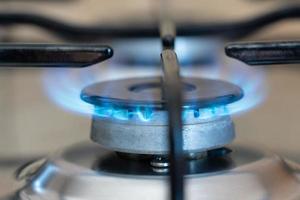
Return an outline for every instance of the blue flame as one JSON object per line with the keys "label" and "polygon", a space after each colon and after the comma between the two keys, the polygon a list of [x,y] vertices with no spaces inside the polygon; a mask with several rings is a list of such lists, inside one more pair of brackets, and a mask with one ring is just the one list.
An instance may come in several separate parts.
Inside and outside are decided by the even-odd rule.
{"label": "blue flame", "polygon": [[267,88],[265,80],[265,74],[264,70],[258,67],[254,68],[235,60],[228,58],[224,60],[220,60],[214,67],[206,67],[200,68],[184,71],[185,76],[195,77],[195,73],[200,75],[197,77],[202,77],[227,81],[235,84],[242,88],[244,95],[242,99],[233,103],[229,104],[225,106],[226,111],[220,113],[220,110],[216,111],[216,115],[223,115],[222,113],[230,114],[231,115],[236,114],[240,114],[248,111],[256,107],[262,103],[265,99],[267,94]]}
{"label": "blue flame", "polygon": [[[95,114],[101,117],[108,116],[113,116],[116,118],[125,120],[127,118],[125,112],[130,112],[121,109],[117,107],[113,107],[107,104],[105,107],[97,107],[95,110],[94,106],[81,100],[80,96],[81,90],[87,86],[97,82],[116,79],[140,76],[158,75],[160,73],[155,70],[151,69],[141,70],[123,67],[105,66],[101,67],[97,66],[91,66],[93,67],[78,69],[49,69],[45,70],[42,79],[44,87],[46,93],[56,104],[60,106],[64,109],[70,111],[74,111],[81,114],[90,116],[91,114]],[[141,110],[141,119],[148,120],[150,112],[147,108],[145,111],[147,113],[142,113],[142,107]]]}
{"label": "blue flame", "polygon": [[234,61],[232,64],[232,68],[225,80],[227,80],[235,84],[240,86],[243,90],[245,96],[240,100],[231,104],[227,105],[227,109],[228,109],[230,114],[235,114],[245,112],[250,110],[261,104],[265,99],[267,94],[267,90],[265,80],[265,75],[263,69],[256,68],[250,67],[246,65],[239,62]]}
{"label": "blue flame", "polygon": [[147,108],[141,109],[142,108],[137,108],[137,112],[136,113],[140,120],[141,119],[143,121],[148,122],[146,121],[151,121],[151,120],[153,116],[153,110],[151,108]]}
{"label": "blue flame", "polygon": [[[105,118],[114,118],[120,120],[128,120],[135,117],[145,122],[153,120],[154,111],[149,108],[138,107],[133,110],[124,109],[110,105],[106,105],[101,107],[95,107],[81,100],[80,95],[82,89],[90,84],[102,81],[123,78],[147,76],[160,75],[160,69],[148,67],[143,67],[119,66],[116,64],[106,63],[87,68],[79,69],[52,69],[46,70],[43,78],[45,90],[50,98],[56,103],[65,109],[90,116],[95,115]],[[182,68],[182,75],[195,77],[195,73],[201,77],[225,80],[240,86],[243,90],[244,96],[241,100],[224,106],[220,106],[197,110],[184,110],[183,117],[192,111],[195,118],[204,119],[216,116],[229,115],[245,112],[257,106],[264,100],[266,93],[264,71],[258,68],[252,68],[242,63],[227,58],[227,59],[216,62],[213,66],[193,68]],[[184,52],[187,50],[183,48]]]}
{"label": "blue flame", "polygon": [[[107,105],[103,106],[96,106],[94,110],[93,114],[102,118],[107,118],[111,119],[124,120],[137,119],[141,121],[146,122],[150,121],[156,116],[154,115],[155,111],[151,108],[147,107],[137,107],[134,109],[131,108],[130,110],[123,108],[118,107],[111,105]],[[221,116],[228,115],[229,113],[227,106],[223,105],[220,106],[217,106],[208,108],[194,109],[185,109],[183,112],[183,119],[184,121],[187,117],[187,116],[192,114],[192,116],[196,119],[208,119],[217,116]]]}

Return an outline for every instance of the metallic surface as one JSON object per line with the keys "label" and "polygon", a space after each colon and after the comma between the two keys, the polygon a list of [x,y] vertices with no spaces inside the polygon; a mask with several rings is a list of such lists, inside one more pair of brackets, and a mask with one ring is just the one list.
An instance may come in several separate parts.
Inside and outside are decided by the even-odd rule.
{"label": "metallic surface", "polygon": [[[133,23],[126,26],[116,26],[108,25],[96,26],[98,25],[90,26],[85,26],[69,23],[51,18],[43,15],[11,12],[9,13],[0,13],[0,25],[19,25],[21,24],[38,26],[48,30],[68,40],[79,41],[88,41],[97,40],[105,38],[116,38],[120,37],[124,38],[143,37],[155,37],[159,36],[158,24],[149,25],[141,24],[138,25]],[[268,13],[242,21],[222,23],[213,22],[204,24],[185,22],[176,25],[177,27],[177,34],[180,36],[204,36],[202,35],[210,36],[214,35],[229,38],[237,38],[246,36],[270,24],[286,19],[300,18],[300,9],[298,4],[293,6],[280,8],[276,10],[273,10]]]}
{"label": "metallic surface", "polygon": [[67,67],[86,67],[103,61],[112,57],[113,52],[111,48],[106,46],[85,44],[86,45],[70,44],[66,45],[52,44],[6,44],[2,43],[4,44],[0,44],[0,67],[54,67],[58,68]]}
{"label": "metallic surface", "polygon": [[237,59],[250,65],[261,65],[284,64],[289,64],[300,63],[300,41],[286,41],[282,42],[272,41],[273,42],[245,43],[239,43],[227,45],[225,49],[226,54],[230,57]]}
{"label": "metallic surface", "polygon": [[[154,156],[149,156],[148,158],[138,159],[140,160],[125,159],[117,154],[112,152],[106,156],[102,159],[96,164],[94,169],[103,172],[114,174],[139,175],[163,176],[170,175],[170,165],[169,161],[166,157]],[[186,162],[183,173],[186,175],[194,175],[202,173],[215,172],[226,170],[232,168],[232,161],[230,153],[223,154],[216,156],[209,152],[206,156],[198,159],[192,159],[185,157]],[[153,162],[154,158],[157,160]],[[211,152],[216,150],[212,150]]]}
{"label": "metallic surface", "polygon": [[[161,61],[158,55],[161,53],[161,41],[157,38],[129,38],[121,39],[119,38],[112,41],[110,45],[114,48],[115,55],[111,62],[115,62],[117,64],[121,64],[131,66],[159,66]],[[218,55],[219,50],[220,42],[212,38],[194,37],[177,37],[176,40],[175,50],[179,60],[180,66],[201,65],[216,63],[219,59]],[[127,48],[130,46],[132,48]]]}
{"label": "metallic surface", "polygon": [[[155,123],[135,121],[126,121],[126,122],[108,119],[104,119],[100,117],[94,116],[92,123],[91,137],[93,141],[108,149],[121,152],[144,154],[168,154],[169,148],[168,124],[165,118],[161,118],[157,117]],[[216,117],[209,119],[198,119],[191,120],[187,119],[188,123],[183,124],[183,149],[188,152],[200,152],[216,148],[221,147],[232,142],[235,136],[233,123],[229,116],[224,116],[222,117]]]}
{"label": "metallic surface", "polygon": [[[81,98],[85,101],[94,105],[101,105],[109,104],[126,107],[133,107],[135,108],[140,106],[158,108],[165,108],[165,101],[161,93],[161,77],[145,77],[143,78],[135,78],[115,80],[96,83],[84,88],[81,94]],[[183,106],[201,108],[210,106],[225,105],[241,99],[243,95],[241,88],[231,83],[219,80],[215,80],[202,78],[190,78],[183,78],[184,90],[183,94],[184,98]]]}
{"label": "metallic surface", "polygon": [[[166,16],[162,16],[160,27],[160,36],[162,44],[163,49],[173,49],[173,51],[175,47],[176,31],[176,26],[174,22],[169,19],[171,17],[166,15],[170,14],[167,12],[168,10],[169,9],[165,8],[165,10],[160,11]],[[170,5],[165,5],[166,7],[169,6]],[[167,1],[165,1],[166,3],[164,4],[167,4]]]}
{"label": "metallic surface", "polygon": [[[62,199],[69,200],[74,199],[83,200],[106,199],[149,199],[164,200],[168,199],[168,180],[165,174],[150,175],[146,173],[134,174],[134,164],[130,171],[116,171],[112,172],[100,170],[97,166],[111,155],[111,151],[106,151],[95,145],[90,143],[86,143],[72,147],[61,153],[50,157],[45,165],[40,168],[35,174],[26,180],[26,184],[14,195],[15,199],[24,200],[57,200]],[[277,156],[259,151],[258,148],[244,148],[237,146],[231,146],[233,151],[230,155],[230,160],[226,168],[215,169],[215,171],[208,171],[204,170],[197,174],[185,176],[186,186],[187,193],[185,197],[189,200],[203,199],[212,200],[238,200],[242,199],[257,200],[279,200],[283,199],[296,200],[300,198],[299,165],[282,159]],[[205,169],[205,163],[202,165],[197,165],[196,168],[201,169]],[[109,168],[118,167],[118,166],[107,167]]]}
{"label": "metallic surface", "polygon": [[[180,75],[180,68],[176,52],[174,50],[176,35],[176,27],[172,21],[169,21],[168,10],[169,9],[165,8],[166,16],[160,20],[162,20],[162,24],[160,28],[161,38],[163,47],[163,51],[161,53],[161,60],[163,72],[162,83],[162,88],[161,88],[163,96],[166,101],[166,105],[168,116],[168,141],[170,165],[170,200],[184,200],[185,193],[184,180],[184,171],[186,164],[184,157],[183,121],[182,117],[184,101],[184,97],[182,87],[183,82]],[[171,6],[171,2],[165,0],[166,7]]]}
{"label": "metallic surface", "polygon": [[154,158],[150,161],[150,165],[155,168],[167,168],[167,170],[170,166],[170,160],[168,158],[160,156],[158,156]]}

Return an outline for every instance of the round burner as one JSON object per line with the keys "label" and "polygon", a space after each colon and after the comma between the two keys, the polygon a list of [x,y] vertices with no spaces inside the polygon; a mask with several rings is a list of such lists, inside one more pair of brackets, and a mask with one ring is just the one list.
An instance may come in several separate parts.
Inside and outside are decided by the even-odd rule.
{"label": "round burner", "polygon": [[[162,86],[160,77],[146,77],[144,78],[138,78],[115,80],[97,83],[89,86],[84,89],[81,95],[82,99],[87,102],[99,106],[108,104],[117,106],[130,108],[143,107],[158,109],[165,109],[165,102],[161,90]],[[183,78],[183,85],[184,107],[189,108],[203,108],[212,106],[225,105],[241,99],[243,95],[241,88],[228,82],[201,78]]]}
{"label": "round burner", "polygon": [[[95,109],[92,124],[91,139],[97,143],[109,149],[120,152],[139,154],[164,155],[168,153],[169,149],[168,138],[168,113],[166,109],[166,103],[162,95],[161,88],[161,77],[145,77],[143,78],[137,78],[108,81],[94,84],[85,88],[82,92],[81,96],[83,100],[94,105]],[[201,152],[221,147],[232,142],[235,136],[233,123],[226,109],[226,105],[242,98],[243,94],[242,90],[237,86],[228,82],[201,78],[183,78],[183,94],[184,98],[183,105],[183,148],[186,153],[194,153]]]}

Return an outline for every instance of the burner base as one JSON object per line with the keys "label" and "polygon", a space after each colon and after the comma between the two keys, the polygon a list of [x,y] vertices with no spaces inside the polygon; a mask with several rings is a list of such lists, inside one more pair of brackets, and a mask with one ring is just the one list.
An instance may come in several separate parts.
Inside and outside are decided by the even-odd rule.
{"label": "burner base", "polygon": [[[129,121],[123,122],[109,119],[109,120],[94,116],[92,123],[91,138],[93,141],[110,150],[127,153],[161,155],[168,154],[169,149],[168,138],[168,125],[166,121],[166,117],[155,117],[157,123],[153,122],[144,122]],[[188,153],[194,153],[201,152],[222,147],[232,142],[235,139],[234,124],[229,116],[223,116],[221,117],[214,117],[210,119],[194,120],[186,120],[190,122],[183,125],[183,149]],[[155,114],[160,115],[158,112],[165,114],[167,113],[163,111],[157,111]]]}
{"label": "burner base", "polygon": [[[15,199],[26,200],[55,200],[64,199],[69,200],[74,199],[81,200],[104,199],[133,199],[131,200],[150,199],[163,200],[168,199],[169,183],[169,177],[163,172],[152,170],[151,173],[144,168],[139,169],[134,165],[125,159],[122,163],[113,162],[113,152],[105,150],[95,144],[87,143],[72,147],[61,153],[49,158],[45,164],[41,166],[33,176],[31,170],[26,169],[31,175],[27,177],[26,185],[16,193]],[[277,156],[268,155],[252,149],[232,146],[233,151],[226,160],[227,164],[222,166],[222,162],[219,160],[214,164],[220,168],[213,168],[212,163],[205,162],[194,167],[198,172],[185,175],[186,193],[186,200],[202,199],[237,200],[243,199],[256,200],[296,199],[300,199],[300,189],[299,174],[300,166],[294,163],[281,159]]]}

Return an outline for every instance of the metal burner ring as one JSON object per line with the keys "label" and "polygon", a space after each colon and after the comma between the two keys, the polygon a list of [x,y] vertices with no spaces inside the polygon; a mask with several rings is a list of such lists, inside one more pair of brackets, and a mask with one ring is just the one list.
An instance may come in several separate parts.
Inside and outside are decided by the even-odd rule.
{"label": "metal burner ring", "polygon": [[[94,116],[92,123],[91,138],[93,141],[108,149],[121,152],[140,154],[155,154],[162,155],[167,154],[169,150],[168,137],[168,127],[167,123],[164,125],[144,125],[132,123],[127,123],[117,122],[113,120],[105,120],[96,116]],[[235,137],[234,126],[230,116],[212,118],[210,121],[204,120],[194,124],[183,124],[183,150],[190,153],[201,152],[221,147],[232,142]]]}
{"label": "metal burner ring", "polygon": [[[95,113],[93,118],[91,136],[92,140],[106,148],[120,152],[140,154],[157,154],[162,155],[167,154],[169,149],[168,138],[168,128],[167,111],[165,107],[165,102],[161,93],[160,77],[148,77],[146,78],[139,78],[110,81],[94,84],[85,88],[82,93],[81,98],[91,104],[95,105]],[[232,142],[235,136],[233,123],[228,113],[226,113],[226,105],[240,99],[243,95],[242,90],[236,85],[223,81],[199,78],[183,78],[184,100],[183,106],[184,110],[183,129],[183,148],[185,152],[192,153],[201,152],[221,147]],[[143,115],[152,116],[148,118]],[[212,114],[217,111],[217,114]]]}
{"label": "metal burner ring", "polygon": [[[140,78],[123,79],[101,82],[88,86],[82,91],[81,98],[85,101],[94,105],[100,106],[102,105],[111,104],[122,107],[134,108],[139,107],[149,107],[157,109],[164,109],[165,105],[165,101],[161,93],[161,77],[142,77]],[[183,78],[183,83],[184,107],[195,108],[202,108],[219,105],[225,105],[241,99],[243,95],[241,88],[231,83],[219,80],[215,80],[202,78]]]}

